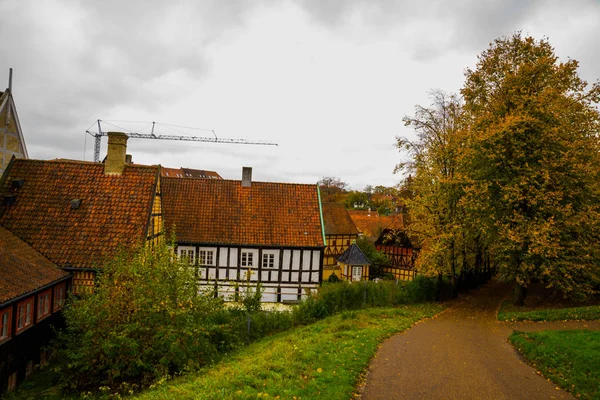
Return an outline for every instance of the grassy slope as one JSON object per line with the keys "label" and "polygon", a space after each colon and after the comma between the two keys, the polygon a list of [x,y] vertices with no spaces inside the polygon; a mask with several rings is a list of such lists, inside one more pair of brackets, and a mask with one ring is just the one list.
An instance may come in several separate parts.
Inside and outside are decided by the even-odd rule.
{"label": "grassy slope", "polygon": [[373,309],[354,312],[346,312],[308,326],[302,327],[267,338],[253,344],[214,366],[193,374],[170,381],[138,395],[136,399],[205,399],[277,397],[282,398],[320,398],[333,399],[350,398],[361,375],[366,368],[378,345],[385,338],[409,327],[416,321],[433,315],[441,310],[440,306],[427,304],[397,308]]}
{"label": "grassy slope", "polygon": [[600,331],[578,331],[547,331],[531,333],[515,332],[509,338],[515,347],[524,355],[527,360],[537,368],[548,378],[566,390],[579,397],[587,398],[600,399]]}
{"label": "grassy slope", "polygon": [[538,321],[553,321],[576,320],[591,320],[600,319],[600,306],[596,305],[592,306],[549,309],[545,309],[523,310],[512,305],[509,301],[504,301],[498,313],[498,319],[502,321],[521,321],[525,320]]}

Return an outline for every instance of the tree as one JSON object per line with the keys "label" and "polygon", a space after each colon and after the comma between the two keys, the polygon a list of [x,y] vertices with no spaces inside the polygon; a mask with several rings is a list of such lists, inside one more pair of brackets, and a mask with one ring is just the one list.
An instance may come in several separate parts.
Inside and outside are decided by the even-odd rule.
{"label": "tree", "polygon": [[62,374],[63,385],[67,391],[96,390],[101,387],[108,388],[112,393],[133,390],[145,387],[166,376],[203,366],[217,357],[217,346],[211,336],[222,327],[209,322],[211,317],[221,310],[223,300],[214,298],[213,293],[199,294],[197,267],[173,258],[173,254],[165,244],[150,248],[146,247],[133,255],[124,255],[108,263],[99,275],[93,294],[74,300],[64,311],[67,329],[59,334],[59,339],[62,343],[61,356],[66,362]]}
{"label": "tree", "polygon": [[322,178],[317,182],[320,188],[322,199],[323,201],[327,201],[336,202],[342,200],[343,203],[343,195],[346,191],[348,184],[339,178],[327,176]]}
{"label": "tree", "polygon": [[497,257],[502,271],[508,278],[516,280],[515,304],[523,304],[524,290],[533,279],[537,279],[569,296],[584,296],[594,292],[594,286],[600,282],[598,241],[600,216],[599,212],[600,148],[598,140],[600,121],[597,105],[600,99],[600,84],[589,87],[577,74],[578,61],[559,62],[549,41],[524,37],[520,33],[497,39],[479,56],[476,70],[466,70],[466,80],[462,91],[470,126],[467,151],[464,160],[468,177],[467,202],[479,212],[481,225],[485,227],[490,240],[497,244]]}
{"label": "tree", "polygon": [[371,263],[369,275],[370,279],[383,278],[387,275],[384,272],[384,268],[390,266],[391,262],[387,256],[383,253],[377,250],[373,242],[369,239],[365,237],[361,237],[357,239],[356,243],[367,258]]}
{"label": "tree", "polygon": [[460,232],[461,226],[459,204],[462,192],[457,172],[460,152],[463,144],[461,135],[463,127],[461,101],[457,95],[448,95],[439,91],[431,92],[432,104],[429,108],[416,106],[415,116],[403,118],[405,125],[414,128],[418,139],[412,142],[405,138],[397,138],[397,147],[408,151],[412,157],[410,161],[397,165],[396,171],[407,170],[411,173],[409,185],[413,197],[407,200],[407,205],[412,218],[410,229],[420,240],[422,247],[416,266],[424,273],[437,274],[441,278],[442,274],[450,273],[453,295],[456,294],[457,258],[457,246],[461,237]]}

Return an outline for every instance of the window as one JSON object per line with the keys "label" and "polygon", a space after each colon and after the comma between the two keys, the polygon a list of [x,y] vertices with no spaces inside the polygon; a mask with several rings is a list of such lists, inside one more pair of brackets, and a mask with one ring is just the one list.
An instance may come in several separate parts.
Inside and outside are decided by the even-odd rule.
{"label": "window", "polygon": [[33,319],[33,314],[34,298],[32,297],[18,304],[17,309],[17,332],[18,332],[32,325]]}
{"label": "window", "polygon": [[38,304],[37,319],[38,321],[46,317],[50,314],[51,291],[51,288],[38,295]]}
{"label": "window", "polygon": [[194,264],[195,262],[195,247],[189,246],[179,246],[178,249],[178,255],[181,260],[187,260],[190,264]]}
{"label": "window", "polygon": [[11,309],[10,308],[0,311],[0,343],[10,338],[11,334]]}
{"label": "window", "polygon": [[199,248],[198,255],[198,260],[200,265],[207,266],[214,266],[215,264],[216,259],[215,255],[216,251],[216,248]]}
{"label": "window", "polygon": [[56,311],[60,309],[64,306],[66,298],[66,286],[63,282],[63,284],[59,285],[54,288],[54,311]]}
{"label": "window", "polygon": [[252,267],[253,265],[253,259],[254,254],[251,252],[242,252],[241,255],[241,266],[244,267]]}
{"label": "window", "polygon": [[263,254],[262,261],[262,268],[274,268],[275,266],[275,256],[274,254],[270,254],[266,253],[268,254]]}

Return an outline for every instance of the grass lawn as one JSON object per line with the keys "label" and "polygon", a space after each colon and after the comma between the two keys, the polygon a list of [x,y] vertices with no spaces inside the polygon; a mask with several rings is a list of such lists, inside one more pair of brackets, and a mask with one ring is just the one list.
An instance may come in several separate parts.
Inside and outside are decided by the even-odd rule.
{"label": "grass lawn", "polygon": [[521,321],[525,320],[534,321],[554,321],[577,320],[591,320],[600,319],[600,298],[594,298],[584,301],[577,301],[561,297],[556,291],[546,288],[540,283],[532,283],[528,288],[524,306],[514,306],[510,298],[503,302],[498,313],[498,320],[505,321]]}
{"label": "grass lawn", "polygon": [[416,321],[433,315],[442,310],[442,306],[427,304],[393,308],[369,309],[362,311],[349,311],[316,323],[272,336],[255,343],[217,364],[197,373],[175,379],[139,394],[135,399],[244,399],[248,398],[313,399],[346,399],[351,398],[357,384],[382,340],[397,332],[407,329]]}
{"label": "grass lawn", "polygon": [[[189,375],[182,376],[160,384],[135,396],[135,399],[241,399],[251,398],[310,399],[347,399],[351,397],[360,379],[381,341],[395,333],[405,330],[418,320],[430,317],[441,311],[443,306],[435,304],[425,304],[388,308],[375,308],[358,311],[348,311],[306,326],[300,327],[262,339],[224,358],[221,362]],[[60,394],[53,380],[57,376],[50,370],[43,370],[35,373],[14,392],[7,399],[41,399],[50,400],[70,398]]]}
{"label": "grass lawn", "polygon": [[520,308],[512,305],[509,301],[504,301],[498,313],[498,320],[505,321],[521,321],[525,320],[536,321],[553,321],[576,320],[593,320],[600,319],[600,306],[596,305],[592,306],[563,308],[535,309]]}
{"label": "grass lawn", "polygon": [[600,332],[596,331],[574,330],[572,331],[546,331],[531,333],[515,332],[508,338],[531,364],[540,370],[544,376],[571,393],[578,397],[594,399],[600,399]]}

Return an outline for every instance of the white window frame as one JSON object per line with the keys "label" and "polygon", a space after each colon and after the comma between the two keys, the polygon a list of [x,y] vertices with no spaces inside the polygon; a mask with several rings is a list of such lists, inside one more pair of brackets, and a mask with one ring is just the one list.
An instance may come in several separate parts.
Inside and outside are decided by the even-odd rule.
{"label": "white window frame", "polygon": [[[196,250],[195,246],[178,246],[177,250],[177,254],[179,259],[182,259],[182,257],[187,257],[190,263],[191,264],[195,264],[196,260]],[[190,259],[190,250],[192,253],[191,252],[192,257]]]}
{"label": "white window frame", "polygon": [[[256,268],[258,263],[258,250],[254,249],[243,249],[241,250],[240,259],[240,266],[243,268]],[[248,256],[251,256],[250,259],[249,261]]]}
{"label": "white window frame", "polygon": [[[271,270],[275,270],[279,268],[279,251],[277,250],[263,250],[262,255],[261,262],[260,260],[262,269]],[[265,256],[272,257],[272,262],[273,260],[272,266],[265,266]]]}
{"label": "white window frame", "polygon": [[[213,247],[200,247],[197,254],[198,264],[202,266],[215,266],[216,264],[217,248]],[[202,254],[204,251],[206,256],[210,253],[210,257],[205,258],[210,258],[211,262],[208,263],[204,261]]]}

